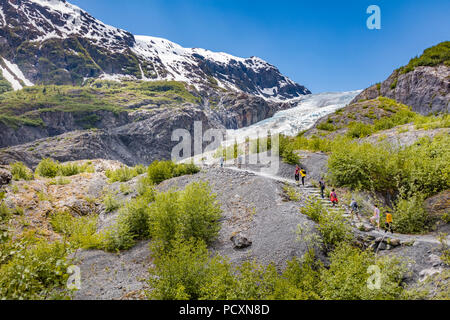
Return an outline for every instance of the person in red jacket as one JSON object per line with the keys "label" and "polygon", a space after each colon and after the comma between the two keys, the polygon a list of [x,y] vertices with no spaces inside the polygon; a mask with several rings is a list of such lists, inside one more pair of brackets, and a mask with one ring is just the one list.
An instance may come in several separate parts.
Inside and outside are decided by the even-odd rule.
{"label": "person in red jacket", "polygon": [[338,204],[339,201],[336,194],[335,189],[332,189],[332,191],[330,195],[330,200],[332,204],[333,207]]}

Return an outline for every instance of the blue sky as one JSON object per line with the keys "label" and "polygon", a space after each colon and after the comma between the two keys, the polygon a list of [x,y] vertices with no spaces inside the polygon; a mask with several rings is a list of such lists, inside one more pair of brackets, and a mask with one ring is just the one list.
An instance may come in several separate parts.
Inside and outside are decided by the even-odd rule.
{"label": "blue sky", "polygon": [[[365,88],[388,77],[394,69],[407,63],[413,56],[421,54],[425,48],[450,39],[450,0],[401,0],[307,1],[299,0],[295,1],[207,0],[68,0],[104,22],[126,30],[138,35],[148,35],[166,38],[185,47],[199,47],[243,57],[259,56],[279,68],[282,73],[316,93],[328,91],[345,91]],[[381,30],[369,30],[366,26],[366,9],[371,3],[381,7]]]}

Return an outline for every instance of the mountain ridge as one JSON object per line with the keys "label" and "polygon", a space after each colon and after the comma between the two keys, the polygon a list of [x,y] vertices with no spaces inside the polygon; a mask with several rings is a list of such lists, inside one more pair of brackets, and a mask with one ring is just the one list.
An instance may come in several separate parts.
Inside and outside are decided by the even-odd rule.
{"label": "mountain ridge", "polygon": [[169,80],[184,81],[202,91],[208,92],[212,89],[218,89],[244,92],[268,99],[283,100],[297,98],[312,92],[281,74],[276,67],[259,58],[240,58],[225,53],[215,52],[199,48],[184,48],[174,42],[161,38],[146,36],[135,36],[128,32],[105,24],[88,13],[64,0],[0,0],[0,56],[18,66],[30,82],[41,84],[82,84],[89,78],[95,78],[115,80],[125,79],[142,80]]}

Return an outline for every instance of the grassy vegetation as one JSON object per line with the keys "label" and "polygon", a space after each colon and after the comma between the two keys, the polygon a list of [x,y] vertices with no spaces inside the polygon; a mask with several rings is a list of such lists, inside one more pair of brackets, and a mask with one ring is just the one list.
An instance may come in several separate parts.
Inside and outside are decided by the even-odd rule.
{"label": "grassy vegetation", "polygon": [[96,81],[86,86],[39,86],[27,87],[22,90],[0,94],[0,121],[11,127],[16,127],[21,125],[40,126],[44,124],[41,118],[41,113],[60,111],[74,114],[76,122],[87,128],[94,128],[100,119],[96,112],[101,111],[108,111],[118,114],[124,111],[136,110],[134,106],[144,101],[148,105],[175,107],[187,102],[192,103],[199,103],[200,99],[197,95],[189,92],[184,83],[172,81],[138,82],[125,81],[121,83],[106,81]]}
{"label": "grassy vegetation", "polygon": [[417,66],[434,66],[441,65],[450,66],[450,41],[446,41],[438,44],[425,50],[421,56],[411,59],[409,63],[405,66],[399,69],[401,74],[407,73],[414,70]]}
{"label": "grassy vegetation", "polygon": [[3,76],[2,72],[0,72],[0,95],[5,92],[12,91],[13,89],[11,85]]}

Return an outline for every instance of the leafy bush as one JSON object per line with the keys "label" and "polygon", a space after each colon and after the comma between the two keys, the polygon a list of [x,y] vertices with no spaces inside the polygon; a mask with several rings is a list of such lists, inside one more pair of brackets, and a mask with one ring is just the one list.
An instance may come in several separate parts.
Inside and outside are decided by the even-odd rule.
{"label": "leafy bush", "polygon": [[[320,278],[319,288],[322,298],[328,300],[396,300],[402,297],[403,288],[401,284],[403,275],[405,272],[404,266],[400,265],[396,259],[390,259],[384,258],[376,260],[374,253],[354,248],[346,243],[341,243],[330,256],[330,267],[322,270]],[[380,270],[380,289],[373,290],[369,289],[368,282],[369,275],[368,271],[370,266],[377,266]]]}
{"label": "leafy bush", "polygon": [[171,161],[155,161],[147,168],[148,178],[155,184],[159,184],[164,181],[176,177],[186,175],[190,175],[198,173],[201,170],[193,164],[176,164]]}
{"label": "leafy bush", "polygon": [[13,179],[16,181],[22,180],[29,181],[34,179],[34,176],[32,171],[21,162],[17,162],[11,165],[11,174],[13,175]]}
{"label": "leafy bush", "polygon": [[405,66],[399,69],[401,74],[407,73],[414,70],[417,66],[434,66],[438,65],[443,64],[450,67],[450,41],[446,41],[432,47],[426,49],[420,57],[416,57],[410,60],[410,62]]}
{"label": "leafy bush", "polygon": [[348,125],[348,127],[347,136],[351,138],[362,138],[368,136],[373,133],[373,128],[371,125],[362,123],[360,122],[353,122]]}
{"label": "leafy bush", "polygon": [[74,163],[69,163],[65,164],[60,164],[59,166],[59,170],[58,174],[62,176],[68,177],[80,174],[81,173],[88,172],[92,172],[94,171],[93,167],[90,166],[86,164],[87,165],[81,165]]}
{"label": "leafy bush", "polygon": [[71,247],[75,248],[92,249],[100,246],[102,241],[101,236],[97,232],[97,226],[98,216],[92,216],[74,217],[69,213],[65,211],[54,213],[51,217],[50,222],[54,230],[55,231],[65,236],[65,240]]}
{"label": "leafy bush", "polygon": [[8,221],[11,216],[11,211],[4,202],[0,202],[0,223],[3,222]]}
{"label": "leafy bush", "polygon": [[173,177],[174,170],[176,166],[172,161],[154,161],[148,168],[148,176],[154,184],[160,184],[160,183]]}
{"label": "leafy bush", "polygon": [[[266,266],[261,265],[255,262],[245,262],[239,266],[233,266],[226,260],[216,255],[211,257],[204,243],[200,241],[176,239],[172,241],[171,250],[167,251],[164,246],[158,243],[152,247],[155,268],[150,270],[149,287],[154,288],[147,292],[148,298],[162,300],[186,299],[211,300],[270,300],[279,299],[283,300],[332,299],[352,300],[357,299],[400,299],[404,297],[401,283],[405,269],[397,260],[384,258],[375,260],[373,253],[355,248],[345,243],[340,244],[331,255],[329,268],[325,268],[312,251],[307,252],[302,259],[294,259],[288,262],[287,266],[280,275],[273,264]],[[380,267],[381,285],[380,290],[370,290],[367,285],[370,274],[367,269],[373,265]]]}
{"label": "leafy bush", "polygon": [[202,240],[208,243],[212,241],[217,236],[220,229],[219,221],[221,211],[216,201],[216,195],[211,193],[211,189],[208,184],[199,182],[190,184],[183,191],[179,192],[170,191],[156,195],[155,200],[150,206],[150,211],[151,231],[153,236],[167,244],[176,237],[187,239],[193,238]]}
{"label": "leafy bush", "polygon": [[67,247],[62,243],[57,242],[53,243],[49,243],[42,241],[32,245],[27,248],[15,253],[6,263],[0,266],[0,298],[11,300],[36,300],[62,298],[67,297],[67,292],[61,290],[66,283],[68,276],[66,272],[69,264],[66,259],[67,251]]}
{"label": "leafy bush", "polygon": [[349,224],[344,217],[341,212],[325,211],[319,216],[318,223],[318,230],[322,238],[323,244],[326,250],[329,251],[340,244],[344,242],[349,242],[352,238],[351,228]]}
{"label": "leafy bush", "polygon": [[283,161],[289,164],[295,165],[299,163],[300,159],[298,155],[294,152],[294,149],[292,145],[290,144],[289,144],[282,150],[280,150],[281,157],[283,158]]}
{"label": "leafy bush", "polygon": [[197,182],[189,185],[180,193],[179,202],[179,206],[181,213],[181,221],[183,236],[187,239],[191,238],[204,240],[203,241],[208,244],[217,238],[220,229],[219,219],[221,218],[221,211],[220,206],[216,200],[216,194],[213,194],[211,188],[207,182]]}
{"label": "leafy bush", "polygon": [[59,164],[51,159],[47,158],[41,161],[38,165],[36,169],[36,173],[41,176],[43,177],[50,178],[54,178],[58,175],[59,169]]}
{"label": "leafy bush", "polygon": [[337,130],[337,127],[331,123],[325,122],[318,124],[316,128],[320,130],[328,131],[332,132]]}
{"label": "leafy bush", "polygon": [[200,172],[200,168],[196,166],[192,163],[188,164],[180,164],[175,167],[173,172],[173,176],[176,177],[187,175],[192,175],[197,173]]}
{"label": "leafy bush", "polygon": [[109,182],[113,183],[114,182],[126,182],[145,172],[145,168],[140,165],[132,168],[124,166],[116,170],[106,170],[105,175],[109,178]]}
{"label": "leafy bush", "polygon": [[103,199],[103,204],[105,208],[105,212],[108,213],[112,212],[116,210],[121,207],[121,202],[117,200],[114,194],[110,193],[109,193],[105,195]]}
{"label": "leafy bush", "polygon": [[173,249],[167,252],[163,251],[155,246],[152,250],[154,259],[153,263],[155,267],[150,269],[149,286],[153,289],[147,293],[149,298],[160,300],[176,300],[201,299],[202,288],[206,286],[211,273],[209,266],[209,253],[204,243],[191,240],[186,242],[173,240],[171,246]]}
{"label": "leafy bush", "polygon": [[305,206],[301,207],[300,212],[305,215],[306,215],[316,222],[319,222],[319,218],[324,214],[326,210],[320,200],[312,198],[309,198],[306,203]]}
{"label": "leafy bush", "polygon": [[54,178],[57,176],[65,176],[65,177],[77,175],[84,172],[93,172],[94,168],[87,164],[81,165],[75,163],[71,163],[61,164],[57,161],[47,158],[41,161],[38,165],[36,169],[36,173],[42,177],[50,178]]}
{"label": "leafy bush", "polygon": [[396,204],[394,209],[393,220],[393,227],[396,232],[405,233],[422,233],[428,230],[431,223],[431,219],[426,212],[423,199],[420,195],[416,195],[411,197],[407,199],[399,199]]}
{"label": "leafy bush", "polygon": [[337,148],[333,148],[333,151],[328,161],[329,175],[333,185],[349,187],[353,189],[376,190],[381,191],[393,189],[395,181],[393,178],[395,172],[389,168],[389,161],[392,155],[388,149],[383,147],[367,143],[362,144],[356,143],[348,143],[345,147]]}
{"label": "leafy bush", "polygon": [[49,182],[49,185],[67,185],[71,183],[71,180],[60,176],[56,178]]}

